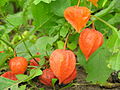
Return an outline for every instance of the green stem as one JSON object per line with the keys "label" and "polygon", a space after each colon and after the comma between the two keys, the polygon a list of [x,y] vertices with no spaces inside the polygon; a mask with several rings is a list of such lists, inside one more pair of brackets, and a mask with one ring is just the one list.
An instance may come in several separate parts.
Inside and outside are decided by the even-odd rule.
{"label": "green stem", "polygon": [[[26,78],[22,80],[18,81],[17,82],[13,84],[8,86],[8,87],[5,88],[5,90],[9,90],[7,89],[10,88],[14,86],[19,84],[20,83],[25,81],[29,81],[37,72],[34,72],[33,74]],[[41,69],[41,68],[42,67],[38,68]]]}
{"label": "green stem", "polygon": [[0,40],[4,42],[7,46],[11,47],[13,50],[14,52],[14,47],[10,44],[11,43],[4,40],[5,39],[0,38]]}
{"label": "green stem", "polygon": [[80,0],[78,0],[77,6],[79,7],[80,3]]}
{"label": "green stem", "polygon": [[92,8],[92,3],[90,1],[90,11]]}
{"label": "green stem", "polygon": [[20,41],[16,44],[15,43],[15,47],[20,43],[27,39],[27,38],[40,28],[51,18],[54,16],[52,15],[51,17],[41,24],[37,27],[34,28],[34,30],[30,31],[27,36]]}
{"label": "green stem", "polygon": [[7,64],[6,66],[2,66],[0,69],[0,71],[3,70],[10,68],[9,67]]}
{"label": "green stem", "polygon": [[112,29],[117,29],[104,20],[96,16],[92,15],[93,17],[99,20],[104,23],[109,27]]}
{"label": "green stem", "polygon": [[32,81],[28,81],[28,85],[29,84],[35,89],[37,89],[36,84],[31,80]]}
{"label": "green stem", "polygon": [[[115,4],[119,1],[117,0],[113,0],[108,7],[103,10],[102,10],[94,15],[94,16],[101,17],[102,17],[110,12],[113,7],[114,9]],[[90,18],[95,21],[97,19],[93,17],[94,18]]]}
{"label": "green stem", "polygon": [[[38,63],[39,66],[39,63],[33,56],[27,46],[22,36],[16,27],[15,29],[20,36],[23,41],[22,41],[26,49],[30,56],[34,59],[36,63]],[[8,20],[6,20],[7,22],[13,26],[15,25],[11,24]],[[15,50],[14,53],[16,53]],[[16,47],[15,45],[14,47]],[[13,49],[14,49],[14,48],[13,47]],[[16,54],[15,55],[16,57]]]}
{"label": "green stem", "polygon": [[120,83],[110,83],[100,84],[94,83],[96,84],[88,83],[73,83],[73,85],[78,86],[103,86],[107,88],[112,88],[119,87],[120,85]]}
{"label": "green stem", "polygon": [[70,33],[68,33],[68,34],[65,41],[64,46],[64,51],[66,48],[67,44]]}
{"label": "green stem", "polygon": [[[39,66],[39,62],[35,59],[30,51],[27,46],[24,40],[23,41],[23,43],[26,49],[29,54],[34,60]],[[23,38],[21,34],[18,30],[17,28],[16,30],[19,35],[20,35],[21,39],[23,39]]]}
{"label": "green stem", "polygon": [[55,87],[56,86],[53,86],[53,90],[56,90]]}
{"label": "green stem", "polygon": [[116,32],[119,38],[119,36],[117,30],[117,28],[116,28],[104,20],[96,16],[91,15],[93,16],[91,17],[93,17],[104,23],[109,27],[115,31],[113,32]]}

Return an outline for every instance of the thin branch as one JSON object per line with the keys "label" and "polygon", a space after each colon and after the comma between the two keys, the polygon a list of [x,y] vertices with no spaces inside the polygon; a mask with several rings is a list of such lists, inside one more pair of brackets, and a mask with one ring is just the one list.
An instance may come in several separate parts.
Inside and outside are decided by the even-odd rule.
{"label": "thin branch", "polygon": [[67,41],[68,43],[68,38],[70,34],[69,32],[68,34],[65,41],[64,46],[64,51],[66,49]]}
{"label": "thin branch", "polygon": [[14,50],[14,47],[10,44],[11,43],[4,40],[5,39],[0,38],[0,40],[4,42],[6,45],[10,47]]}
{"label": "thin branch", "polygon": [[95,29],[94,21],[92,21],[92,28]]}
{"label": "thin branch", "polygon": [[78,0],[77,6],[81,5],[80,4],[80,0]]}
{"label": "thin branch", "polygon": [[[29,54],[34,60],[39,66],[39,62],[35,59],[30,51],[27,46],[24,40],[23,41],[23,43],[26,49]],[[19,35],[20,35],[21,39],[23,39],[23,38],[21,34],[18,30],[17,28],[16,30]]]}
{"label": "thin branch", "polygon": [[95,83],[97,84],[89,83],[73,83],[73,85],[78,86],[101,86],[107,88],[111,88],[120,87],[120,83],[111,83],[99,84]]}
{"label": "thin branch", "polygon": [[13,46],[14,45],[9,44],[11,43],[4,40],[5,39],[0,38],[0,40],[6,44],[7,46],[11,47],[14,53],[15,58],[17,55],[15,50]]}
{"label": "thin branch", "polygon": [[104,23],[109,27],[117,32],[117,29],[113,26],[104,20],[96,16],[92,15],[91,16],[93,17]]}
{"label": "thin branch", "polygon": [[15,47],[20,43],[27,39],[28,37],[40,28],[50,19],[54,16],[52,14],[51,17],[44,22],[38,26],[33,29],[35,30],[30,31],[27,36],[20,41],[16,44],[15,43]]}

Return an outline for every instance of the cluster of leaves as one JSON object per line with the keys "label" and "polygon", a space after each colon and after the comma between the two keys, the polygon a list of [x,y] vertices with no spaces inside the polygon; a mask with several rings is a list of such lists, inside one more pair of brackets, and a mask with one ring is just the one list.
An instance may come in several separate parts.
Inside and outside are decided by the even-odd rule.
{"label": "cluster of leaves", "polygon": [[[63,49],[66,35],[67,35],[69,31],[70,33],[69,39],[67,43],[67,48],[73,51],[74,51],[77,56],[77,59],[81,66],[83,66],[88,74],[86,79],[88,82],[97,83],[106,83],[106,81],[110,75],[113,71],[113,70],[117,71],[120,70],[120,61],[119,63],[120,55],[120,31],[118,30],[120,25],[119,26],[120,21],[119,16],[120,18],[120,0],[99,0],[98,5],[98,7],[91,5],[91,3],[86,0],[81,0],[81,6],[85,6],[91,9],[92,15],[95,15],[91,19],[86,27],[89,27],[94,20],[96,29],[104,34],[104,45],[93,54],[90,58],[88,62],[86,62],[85,58],[81,51],[79,50],[77,37],[78,39],[79,35],[79,34],[75,32],[73,28],[65,20],[63,14],[64,11],[67,7],[72,6],[77,4],[78,0],[0,0],[0,51],[5,51],[5,53],[0,53],[0,71],[5,70],[6,70],[7,65],[8,67],[7,61],[14,56],[14,55],[16,51],[17,56],[21,56],[26,58],[29,60],[32,58],[29,53],[31,53],[35,58],[38,51],[40,53],[42,57],[45,56],[49,56],[53,50],[58,49]],[[34,78],[34,77],[42,74],[42,71],[37,71],[38,69],[29,71],[31,72],[29,76],[25,75],[17,76],[20,78],[18,82],[13,81],[0,77],[0,84],[1,88],[18,88],[18,84],[24,81],[28,81]],[[41,60],[40,64],[44,64],[44,60],[45,59]],[[27,86],[23,85],[20,88],[24,89]],[[0,72],[1,75],[3,73],[1,72]]]}

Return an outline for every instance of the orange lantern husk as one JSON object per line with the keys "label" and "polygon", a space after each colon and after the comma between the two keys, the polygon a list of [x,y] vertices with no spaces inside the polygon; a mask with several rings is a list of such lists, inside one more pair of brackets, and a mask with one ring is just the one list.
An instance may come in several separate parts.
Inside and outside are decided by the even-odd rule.
{"label": "orange lantern husk", "polygon": [[87,0],[91,2],[92,2],[93,5],[97,7],[98,7],[98,3],[97,5],[98,0]]}
{"label": "orange lantern husk", "polygon": [[53,51],[50,57],[50,67],[52,70],[54,74],[59,80],[59,84],[60,84],[70,76],[73,72],[75,68],[76,64],[76,60],[75,56],[73,52],[69,50],[59,49],[55,49],[57,50]]}
{"label": "orange lantern husk", "polygon": [[65,19],[74,27],[77,32],[80,32],[82,29],[83,28],[87,25],[86,24],[90,18],[90,14],[91,14],[89,9],[86,7],[72,6],[70,8],[69,6],[66,10],[65,8],[64,15]]}
{"label": "orange lantern husk", "polygon": [[102,33],[99,33],[101,32],[94,30],[96,29],[91,29],[87,28],[80,33],[79,42],[79,46],[84,55],[85,55],[87,61],[92,54],[93,53],[103,44],[103,37]]}
{"label": "orange lantern husk", "polygon": [[55,78],[56,78],[56,77],[50,68],[43,70],[43,74],[40,76],[39,77],[39,81],[44,84],[48,86],[52,86],[52,79]]}
{"label": "orange lantern husk", "polygon": [[76,78],[77,73],[76,68],[75,68],[73,72],[67,79],[63,81],[63,84],[68,84],[69,83]]}
{"label": "orange lantern husk", "polygon": [[18,80],[13,72],[9,71],[5,72],[5,73],[0,76],[6,78],[16,81],[17,80]]}

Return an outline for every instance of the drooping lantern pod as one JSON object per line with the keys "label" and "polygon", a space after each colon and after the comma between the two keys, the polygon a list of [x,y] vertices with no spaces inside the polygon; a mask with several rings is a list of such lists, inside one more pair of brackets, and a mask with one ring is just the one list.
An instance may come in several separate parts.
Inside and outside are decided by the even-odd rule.
{"label": "drooping lantern pod", "polygon": [[97,2],[99,1],[97,0],[87,0],[91,2],[92,2],[93,5],[97,7],[98,6]]}
{"label": "drooping lantern pod", "polygon": [[67,21],[74,27],[77,32],[81,32],[79,31],[86,26],[86,24],[90,18],[91,12],[90,14],[90,10],[86,7],[72,6],[67,8],[66,8],[64,12],[64,16]]}
{"label": "drooping lantern pod", "polygon": [[23,57],[15,57],[11,59],[10,58],[9,65],[10,69],[15,75],[20,74],[24,74],[24,73],[26,70],[28,65],[28,61]]}
{"label": "drooping lantern pod", "polygon": [[[50,57],[50,67],[52,70],[54,74],[59,80],[59,84],[63,83],[62,82],[66,83],[70,82],[70,79],[72,82],[73,78],[71,79],[69,78],[72,74],[75,69],[76,63],[76,59],[74,53],[72,51],[63,49],[55,49],[57,50],[53,51]],[[73,76],[75,76],[74,74]],[[66,80],[67,79],[69,80]]]}
{"label": "drooping lantern pod", "polygon": [[13,72],[9,71],[6,72],[0,76],[6,78],[16,81],[14,80],[18,80]]}
{"label": "drooping lantern pod", "polygon": [[76,68],[75,68],[73,72],[67,79],[62,82],[64,84],[68,84],[69,83],[76,78],[77,73]]}
{"label": "drooping lantern pod", "polygon": [[[30,61],[30,66],[39,66],[39,65],[36,61],[38,61],[39,63],[40,59],[41,58],[34,58],[37,60],[35,61],[36,60],[32,59]],[[34,69],[36,68],[32,68],[30,69]]]}
{"label": "drooping lantern pod", "polygon": [[44,84],[48,86],[52,86],[52,79],[57,77],[55,76],[50,68],[43,70],[43,74],[39,76],[39,81]]}
{"label": "drooping lantern pod", "polygon": [[4,51],[0,51],[0,53],[4,53]]}
{"label": "drooping lantern pod", "polygon": [[93,53],[103,44],[103,37],[102,33],[101,33],[98,31],[94,29],[91,29],[87,28],[81,32],[79,38],[79,46],[84,55],[85,55],[87,61],[88,59],[92,54]]}

